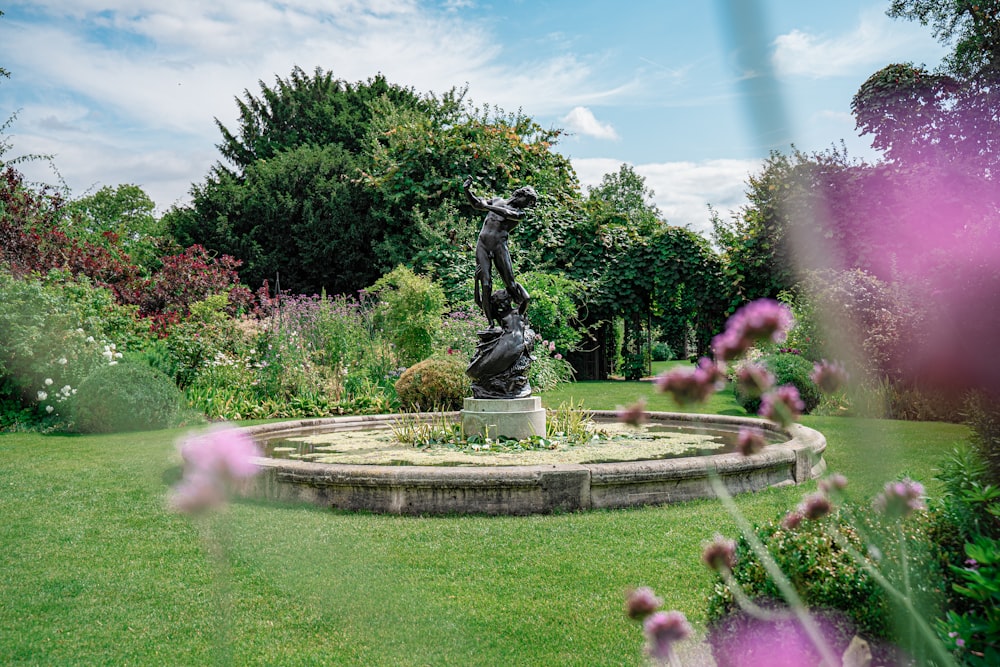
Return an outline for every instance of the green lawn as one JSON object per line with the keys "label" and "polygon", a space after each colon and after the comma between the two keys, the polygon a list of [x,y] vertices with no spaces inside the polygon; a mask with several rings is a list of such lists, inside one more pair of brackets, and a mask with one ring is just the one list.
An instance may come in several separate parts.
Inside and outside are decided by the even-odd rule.
{"label": "green lawn", "polygon": [[[196,521],[167,512],[163,499],[179,472],[174,446],[180,431],[126,435],[78,437],[8,434],[0,436],[0,568],[0,655],[4,664],[85,665],[197,665],[228,660],[239,665],[642,665],[640,630],[622,615],[623,593],[635,585],[650,585],[701,628],[710,573],[699,562],[700,544],[717,531],[733,536],[733,523],[714,500],[661,507],[532,517],[399,517],[338,513],[309,507],[243,502],[211,521]],[[870,498],[887,478],[904,471],[928,483],[941,456],[965,436],[965,428],[951,424],[872,421],[837,418],[804,418],[804,423],[827,434],[829,466],[848,475],[853,497]],[[591,408],[612,408],[646,394],[651,409],[675,409],[647,383],[575,383],[543,397],[550,407],[572,398]],[[809,485],[740,496],[738,506],[754,521],[770,520],[796,504]],[[712,410],[741,412],[726,393],[713,401]],[[222,554],[207,546],[222,543]]]}

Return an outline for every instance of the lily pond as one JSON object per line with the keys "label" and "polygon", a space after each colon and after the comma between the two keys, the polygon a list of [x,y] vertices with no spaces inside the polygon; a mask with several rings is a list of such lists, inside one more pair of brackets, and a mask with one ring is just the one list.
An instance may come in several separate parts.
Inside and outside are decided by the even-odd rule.
{"label": "lily pond", "polygon": [[[578,464],[666,459],[734,452],[738,430],[678,422],[659,422],[635,427],[613,422],[593,423],[588,437],[565,437],[560,433],[520,441],[479,439],[464,442],[461,438],[422,438],[411,444],[401,441],[399,428],[389,427],[313,433],[271,440],[265,443],[265,454],[270,457],[334,464],[459,466],[512,466],[574,463]],[[769,444],[785,440],[778,434],[762,431]]]}

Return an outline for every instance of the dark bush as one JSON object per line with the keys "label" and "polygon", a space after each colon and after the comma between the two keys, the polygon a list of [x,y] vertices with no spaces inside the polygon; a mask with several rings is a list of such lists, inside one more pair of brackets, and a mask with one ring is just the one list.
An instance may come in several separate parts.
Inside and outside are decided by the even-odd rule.
{"label": "dark bush", "polygon": [[660,341],[653,344],[651,348],[651,356],[653,361],[668,361],[674,358],[673,352],[669,345],[665,342]]}
{"label": "dark bush", "polygon": [[[779,352],[763,358],[761,362],[775,377],[776,386],[790,384],[796,387],[805,406],[806,415],[818,406],[822,396],[820,390],[810,377],[815,364],[804,357],[797,354]],[[761,401],[759,397],[750,396],[740,391],[738,385],[734,389],[737,402],[749,413],[753,414],[758,411]]]}
{"label": "dark bush", "polygon": [[415,364],[402,373],[395,386],[401,405],[406,409],[427,411],[432,410],[456,410],[461,408],[464,398],[471,396],[471,382],[465,373],[465,363],[455,358],[430,358]]}
{"label": "dark bush", "polygon": [[120,363],[98,367],[80,385],[74,408],[74,419],[77,430],[84,433],[110,433],[165,428],[178,425],[182,414],[183,396],[172,380],[160,371],[141,363]]}

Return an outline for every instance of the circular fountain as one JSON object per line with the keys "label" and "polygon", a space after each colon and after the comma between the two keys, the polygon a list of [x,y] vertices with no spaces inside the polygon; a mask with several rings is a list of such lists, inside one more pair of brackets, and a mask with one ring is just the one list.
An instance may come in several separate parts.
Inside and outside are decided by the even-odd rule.
{"label": "circular fountain", "polygon": [[[264,470],[242,490],[245,495],[288,501],[307,502],[332,508],[400,514],[528,514],[660,504],[714,496],[713,476],[732,494],[807,482],[825,471],[825,439],[818,431],[796,424],[786,428],[754,418],[660,412],[648,413],[647,432],[687,434],[691,444],[685,449],[601,446],[572,448],[573,453],[533,451],[504,456],[484,446],[473,452],[429,452],[410,447],[354,447],[331,444],[331,436],[358,437],[381,432],[384,438],[401,419],[460,419],[458,412],[411,415],[374,415],[291,421],[254,426],[245,429],[271,454],[257,460]],[[770,444],[758,453],[747,457],[731,451],[739,428],[760,429]],[[588,411],[598,425],[614,423],[614,411]]]}

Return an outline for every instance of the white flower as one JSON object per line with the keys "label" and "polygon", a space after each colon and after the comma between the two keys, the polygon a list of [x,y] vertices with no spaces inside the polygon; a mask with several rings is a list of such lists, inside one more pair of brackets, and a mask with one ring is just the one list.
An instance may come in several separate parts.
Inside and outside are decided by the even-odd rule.
{"label": "white flower", "polygon": [[46,411],[47,413],[51,413],[54,411],[54,407],[52,405],[48,405],[47,407],[46,405]]}
{"label": "white flower", "polygon": [[76,395],[77,393],[77,389],[75,388],[73,388],[71,392],[72,395]]}
{"label": "white flower", "polygon": [[58,363],[61,365],[65,365],[69,362],[68,361],[65,357],[61,357],[58,361],[57,363]]}
{"label": "white flower", "polygon": [[112,361],[109,361],[109,365],[117,365],[118,362],[114,360],[110,360]]}
{"label": "white flower", "polygon": [[46,386],[50,386],[53,384],[53,380],[51,378],[47,378],[43,381]]}
{"label": "white flower", "polygon": [[77,328],[75,331],[77,332],[75,333],[83,334],[84,332],[85,331],[81,328]]}
{"label": "white flower", "polygon": [[92,336],[88,336],[86,340],[86,342],[90,343],[94,343],[95,341],[94,337]]}
{"label": "white flower", "polygon": [[67,396],[71,394],[72,388],[70,385],[65,385],[59,392]]}
{"label": "white flower", "polygon": [[48,396],[47,392],[40,390],[37,393],[37,397],[39,402],[44,401],[48,398]]}
{"label": "white flower", "polygon": [[123,355],[119,352],[116,352],[115,355],[114,355],[116,359],[121,359]]}

